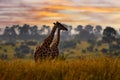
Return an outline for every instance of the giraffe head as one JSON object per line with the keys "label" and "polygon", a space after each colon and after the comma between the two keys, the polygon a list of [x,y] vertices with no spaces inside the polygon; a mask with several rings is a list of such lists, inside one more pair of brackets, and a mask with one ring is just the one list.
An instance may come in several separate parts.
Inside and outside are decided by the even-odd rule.
{"label": "giraffe head", "polygon": [[56,25],[56,27],[61,30],[65,30],[68,31],[68,30],[65,26],[65,25],[60,23],[60,22],[57,21],[56,23],[53,23],[55,27]]}

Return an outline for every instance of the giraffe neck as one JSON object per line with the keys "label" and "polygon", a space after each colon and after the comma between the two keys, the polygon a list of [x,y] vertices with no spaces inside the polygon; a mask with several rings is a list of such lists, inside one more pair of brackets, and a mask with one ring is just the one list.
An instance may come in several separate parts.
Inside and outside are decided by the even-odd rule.
{"label": "giraffe neck", "polygon": [[56,38],[51,46],[52,47],[58,47],[59,46],[60,38],[60,33],[61,29],[58,29],[57,36],[57,38]]}
{"label": "giraffe neck", "polygon": [[56,46],[58,46],[60,41],[60,31],[62,30],[58,29],[57,37]]}
{"label": "giraffe neck", "polygon": [[49,44],[51,44],[54,37],[55,32],[57,28],[58,27],[54,26],[50,34],[44,41],[43,45],[46,46],[44,45],[49,46],[51,45]]}

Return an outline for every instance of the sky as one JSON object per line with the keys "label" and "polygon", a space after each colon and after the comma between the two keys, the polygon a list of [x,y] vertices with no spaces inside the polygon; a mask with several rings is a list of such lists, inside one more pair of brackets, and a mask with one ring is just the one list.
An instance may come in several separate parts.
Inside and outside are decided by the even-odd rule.
{"label": "sky", "polygon": [[18,24],[21,25],[25,24],[36,25],[40,26],[41,25],[48,25],[52,26],[54,21],[59,21],[65,24],[76,26],[80,24],[83,25],[91,24],[92,25],[102,25],[103,27],[107,26],[111,26],[116,28],[120,28],[120,0],[0,0],[0,27],[10,26],[14,24]]}

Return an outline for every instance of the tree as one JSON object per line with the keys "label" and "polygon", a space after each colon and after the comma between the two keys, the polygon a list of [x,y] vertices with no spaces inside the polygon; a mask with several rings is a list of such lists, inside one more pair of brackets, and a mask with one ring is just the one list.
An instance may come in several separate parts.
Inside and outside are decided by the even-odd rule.
{"label": "tree", "polygon": [[15,29],[16,27],[14,24],[10,29],[10,35],[13,37],[17,36]]}
{"label": "tree", "polygon": [[94,32],[93,31],[93,26],[91,25],[87,25],[85,26],[85,30],[86,30],[90,33]]}
{"label": "tree", "polygon": [[6,25],[3,35],[6,36],[10,36],[10,28],[7,26]]}
{"label": "tree", "polygon": [[96,32],[100,33],[102,30],[102,26],[101,25],[97,25],[95,28]]}
{"label": "tree", "polygon": [[103,38],[102,38],[104,42],[111,43],[111,42],[116,40],[116,37],[117,33],[115,29],[111,27],[106,27],[103,32]]}
{"label": "tree", "polygon": [[75,27],[75,31],[79,32],[80,34],[80,30],[81,32],[83,30],[83,26],[82,25],[78,25],[76,29]]}
{"label": "tree", "polygon": [[95,28],[94,33],[97,38],[98,38],[103,35],[101,33],[102,29],[102,26],[101,25],[97,25]]}
{"label": "tree", "polygon": [[19,35],[23,36],[27,36],[31,33],[29,33],[30,26],[26,24],[24,24],[23,27],[20,27],[19,25]]}
{"label": "tree", "polygon": [[44,25],[43,24],[44,30],[47,29],[47,35],[49,35],[51,30],[50,27],[51,26]]}
{"label": "tree", "polygon": [[87,30],[83,30],[76,36],[76,40],[77,39],[81,41],[85,41],[89,40],[90,36],[90,34]]}
{"label": "tree", "polygon": [[45,30],[45,25],[43,25],[39,31],[39,35],[42,35]]}
{"label": "tree", "polygon": [[69,40],[73,38],[71,34],[72,28],[72,26],[66,25],[64,23],[64,26],[69,30],[67,31],[62,31],[61,36],[62,39],[60,40]]}
{"label": "tree", "polygon": [[68,30],[68,35],[71,36],[72,28],[72,26],[66,26]]}
{"label": "tree", "polygon": [[33,27],[30,27],[30,32],[31,36],[38,36],[39,35],[38,32],[38,28],[35,24]]}

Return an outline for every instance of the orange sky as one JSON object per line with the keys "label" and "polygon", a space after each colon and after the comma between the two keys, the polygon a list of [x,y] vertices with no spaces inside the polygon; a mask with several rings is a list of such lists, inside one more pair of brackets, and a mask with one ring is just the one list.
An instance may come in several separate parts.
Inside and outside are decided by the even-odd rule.
{"label": "orange sky", "polygon": [[0,2],[0,26],[9,26],[14,24],[18,24],[22,25],[25,23],[33,25],[42,25],[44,24],[49,25],[53,25],[52,23],[55,21],[60,21],[67,24],[71,25],[76,26],[80,24],[85,25],[89,24],[94,25],[100,24],[101,25],[104,27],[108,25],[108,26],[112,26],[118,28],[119,28],[120,24],[120,1],[118,0],[115,1],[115,0],[78,0],[43,0],[45,1],[39,0],[2,0]]}

